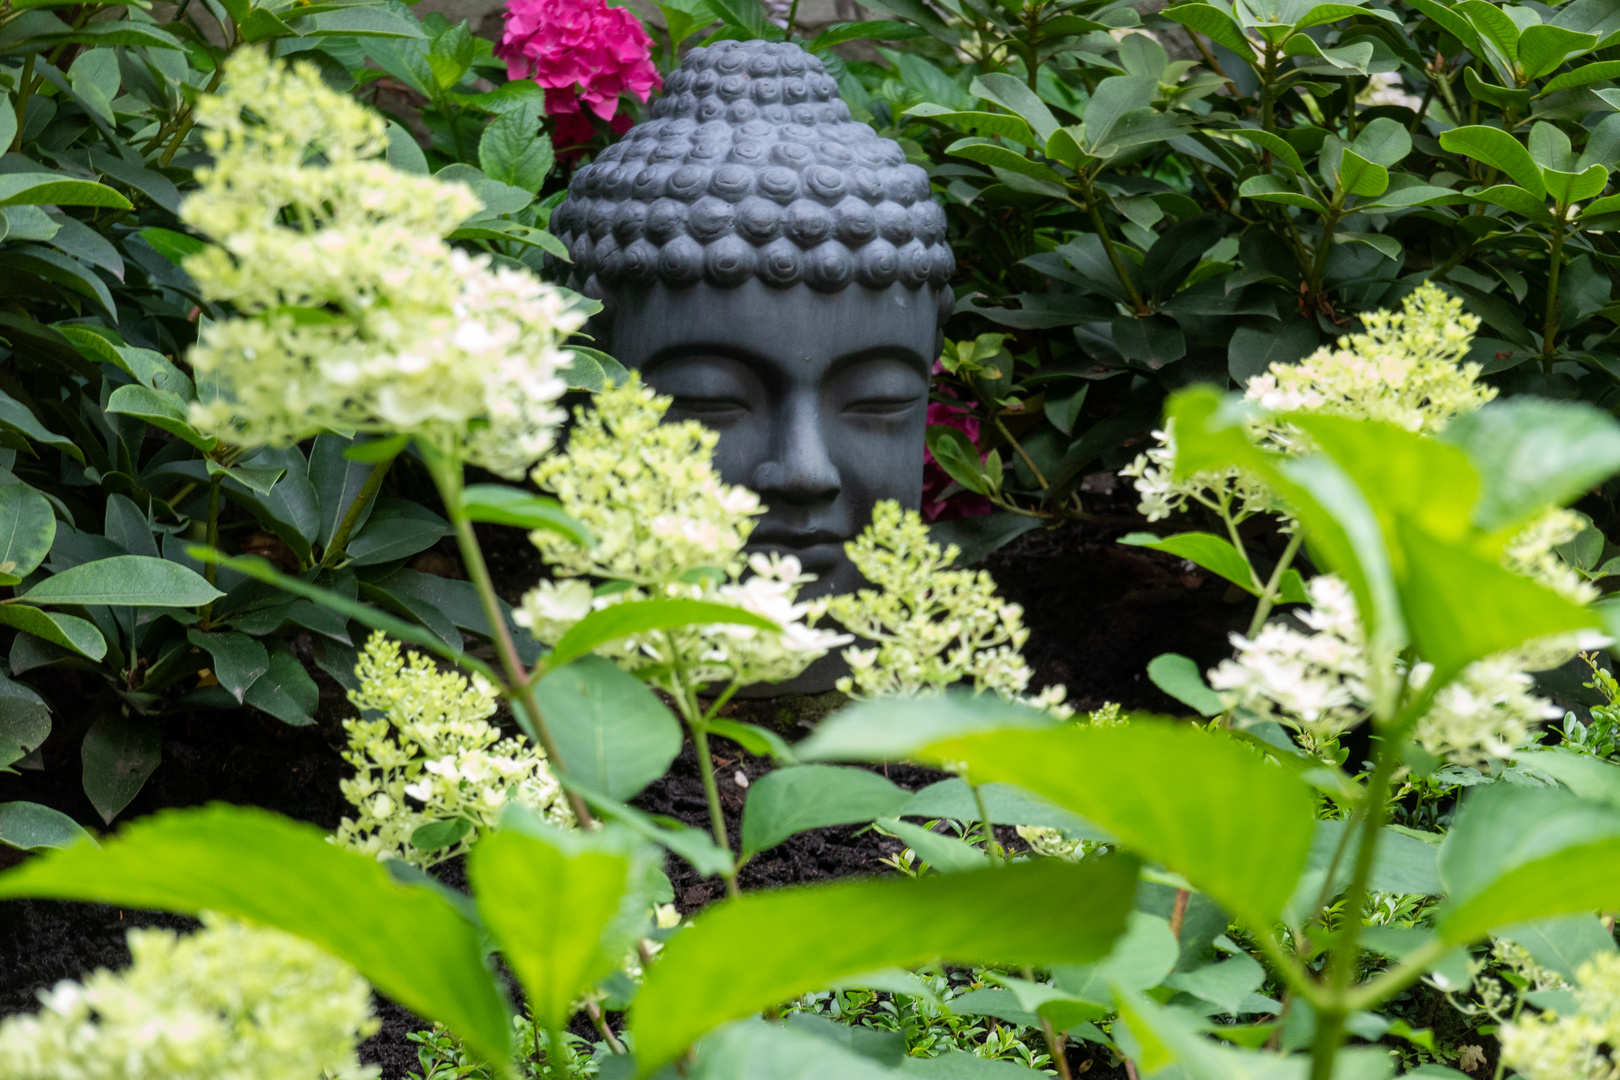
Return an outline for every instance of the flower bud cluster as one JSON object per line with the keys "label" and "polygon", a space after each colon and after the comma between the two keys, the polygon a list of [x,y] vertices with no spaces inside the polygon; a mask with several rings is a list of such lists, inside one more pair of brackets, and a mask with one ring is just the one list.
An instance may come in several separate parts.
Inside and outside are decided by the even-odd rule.
{"label": "flower bud cluster", "polygon": [[1620,1044],[1620,953],[1600,953],[1577,969],[1574,993],[1577,1008],[1573,1014],[1561,1015],[1549,1011],[1522,1017],[1501,1025],[1500,1034],[1503,1059],[1508,1066],[1527,1080],[1613,1080],[1620,1075],[1613,1049]]}
{"label": "flower bud cluster", "polygon": [[[368,641],[355,670],[361,687],[348,696],[356,707],[376,717],[344,720],[349,745],[343,756],[356,773],[340,783],[343,795],[359,814],[343,819],[333,839],[342,845],[382,859],[400,859],[424,868],[465,852],[480,835],[495,828],[508,802],[520,802],[563,828],[574,824],[571,809],[541,750],[519,736],[506,739],[488,719],[496,710],[497,692],[479,675],[470,682],[458,673],[439,670],[427,656],[417,653],[402,655],[399,644],[376,631]],[[465,821],[467,832],[455,843],[431,849],[419,848],[411,840],[422,825]]]}
{"label": "flower bud cluster", "polygon": [[203,913],[204,929],[184,937],[165,930],[130,930],[127,937],[133,963],[121,973],[100,969],[79,982],[65,981],[40,994],[43,1007],[38,1013],[17,1015],[0,1022],[0,1080],[311,1080],[322,1075],[337,1080],[374,1080],[378,1071],[360,1064],[355,1047],[379,1026],[371,1013],[371,987],[351,967],[301,939],[276,930],[245,925]]}
{"label": "flower bud cluster", "polygon": [[[577,413],[565,452],[542,460],[532,474],[537,485],[555,493],[564,510],[591,530],[598,542],[587,549],[543,530],[531,536],[558,577],[528,592],[514,618],[540,642],[551,645],[589,613],[624,601],[654,598],[703,600],[736,607],[774,622],[781,631],[727,623],[702,624],[624,638],[597,650],[673,694],[685,693],[679,679],[691,684],[779,682],[796,676],[815,659],[850,640],[847,636],[805,625],[812,606],[797,600],[798,589],[815,578],[802,572],[797,558],[755,555],[744,561],[743,548],[762,507],[753,491],[722,483],[711,462],[718,435],[696,422],[660,423],[670,404],[633,376],[623,385],[607,389]],[[595,590],[584,578],[607,579],[614,587]]]}
{"label": "flower bud cluster", "polygon": [[238,445],[289,444],[329,429],[407,434],[508,477],[517,477],[549,448],[563,414],[554,404],[566,387],[556,372],[570,360],[557,343],[584,322],[564,293],[521,271],[454,249],[443,239],[482,207],[466,185],[398,172],[378,157],[387,146],[383,120],[348,96],[328,89],[312,64],[286,65],[251,47],[232,54],[220,92],[200,97],[196,114],[214,163],[197,172],[202,186],[182,204],[182,219],[216,241],[184,262],[207,300],[230,305],[241,316],[205,323],[190,357],[202,391],[190,414],[193,425]]}
{"label": "flower bud cluster", "polygon": [[[844,650],[852,673],[839,681],[838,688],[849,695],[869,697],[938,693],[958,682],[969,682],[975,692],[992,691],[1010,699],[1023,699],[1033,674],[1019,652],[1030,633],[1022,623],[1022,607],[1001,601],[989,572],[948,569],[960,553],[954,545],[943,550],[933,542],[919,514],[888,500],[875,505],[871,525],[845,548],[858,571],[877,588],[827,599],[821,611],[873,646]],[[1031,700],[1032,704],[1068,715],[1062,686],[1051,686]]]}

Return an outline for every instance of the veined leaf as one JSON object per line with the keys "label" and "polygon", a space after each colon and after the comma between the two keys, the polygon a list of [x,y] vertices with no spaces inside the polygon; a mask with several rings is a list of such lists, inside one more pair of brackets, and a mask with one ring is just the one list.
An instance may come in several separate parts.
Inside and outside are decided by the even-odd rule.
{"label": "veined leaf", "polygon": [[678,599],[654,599],[622,602],[591,613],[570,629],[556,644],[548,661],[549,666],[556,667],[590,652],[599,645],[628,636],[698,624],[725,624],[750,626],[778,633],[781,628],[769,620],[739,607],[706,601]]}

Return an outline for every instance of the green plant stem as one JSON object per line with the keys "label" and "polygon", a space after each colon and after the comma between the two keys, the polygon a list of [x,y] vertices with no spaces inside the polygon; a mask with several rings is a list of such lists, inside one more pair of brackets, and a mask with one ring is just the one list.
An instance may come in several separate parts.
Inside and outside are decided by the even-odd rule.
{"label": "green plant stem", "polygon": [[1372,1008],[1404,989],[1419,978],[1443,955],[1453,946],[1437,938],[1426,942],[1408,954],[1395,966],[1386,970],[1371,980],[1353,989],[1346,999],[1346,1007],[1351,1011],[1358,1011]]}
{"label": "green plant stem", "polygon": [[992,412],[991,418],[998,431],[1014,450],[1019,454],[1038,482],[1043,492],[1050,490],[1047,480],[1023,447],[1012,435],[998,414]]}
{"label": "green plant stem", "polygon": [[1001,864],[1005,862],[999,850],[995,837],[992,824],[983,792],[983,784],[970,785],[979,816],[980,829],[986,845],[986,853],[993,863]]}
{"label": "green plant stem", "polygon": [[546,1064],[548,1069],[557,1080],[566,1080],[571,1071],[572,1055],[564,1039],[564,1033],[560,1027],[547,1026],[547,1045]]}
{"label": "green plant stem", "polygon": [[1253,616],[1246,636],[1252,638],[1264,624],[1280,595],[1282,578],[1296,555],[1303,541],[1303,528],[1293,535],[1265,585]]}
{"label": "green plant stem", "polygon": [[[503,691],[520,706],[554,771],[561,776],[566,772],[556,741],[545,722],[534,692],[534,685],[544,668],[538,664],[534,673],[528,671],[518,654],[471,522],[461,507],[462,474],[460,462],[432,452],[427,455],[430,471],[453,528],[468,576],[477,591],[506,681]],[[582,828],[592,828],[596,822],[579,793],[564,788],[577,821]]]}
{"label": "green plant stem", "polygon": [[21,151],[28,102],[33,90],[36,54],[31,52],[26,57],[20,80],[15,110],[17,129],[9,149],[13,151]]}
{"label": "green plant stem", "polygon": [[[1262,65],[1258,73],[1261,93],[1261,128],[1268,133],[1275,133],[1275,82],[1278,59],[1276,46],[1268,43],[1264,52]],[[1270,168],[1270,152],[1266,151],[1263,156],[1265,168]]]}
{"label": "green plant stem", "polygon": [[1551,247],[1549,273],[1543,332],[1543,356],[1551,357],[1555,351],[1559,320],[1558,303],[1558,292],[1563,248],[1566,237],[1566,207],[1561,203],[1556,205],[1554,214],[1555,223]]}
{"label": "green plant stem", "polygon": [[[1062,1080],[1072,1080],[1072,1075],[1064,1053],[1064,1039],[1055,1029],[1050,1020],[1044,1016],[1039,1016],[1040,1026],[1052,1060]],[[1031,982],[1035,981],[1035,973],[1031,967],[1026,966],[1021,970],[1025,980]]]}
{"label": "green plant stem", "polygon": [[323,568],[331,568],[344,553],[346,546],[364,511],[372,502],[379,490],[396,457],[392,457],[376,464],[347,510],[318,564]]}
{"label": "green plant stem", "polygon": [[1322,218],[1322,236],[1316,249],[1308,280],[1308,290],[1311,295],[1319,294],[1329,254],[1331,250],[1333,232],[1340,220],[1339,205],[1345,194],[1342,190],[1335,194],[1334,202],[1329,214]]}
{"label": "green plant stem", "polygon": [[794,31],[796,24],[797,13],[799,8],[800,0],[792,0],[786,22],[785,33],[785,37],[790,37]]}
{"label": "green plant stem", "polygon": [[614,1054],[621,1055],[625,1053],[625,1049],[609,1026],[601,1009],[597,1002],[590,1000],[586,1000],[586,1010],[595,1027],[603,1037]]}
{"label": "green plant stem", "polygon": [[1084,180],[1083,195],[1086,203],[1085,207],[1117,277],[1126,293],[1133,310],[1139,315],[1147,314],[1146,306],[1129,275],[1108,231],[1100,211],[1099,201],[1089,180]]}
{"label": "green plant stem", "polygon": [[1263,587],[1261,583],[1238,530],[1237,523],[1230,512],[1230,497],[1223,493],[1218,504],[1213,507],[1221,518],[1227,530],[1230,542],[1244,561],[1249,571],[1251,585],[1257,588]]}
{"label": "green plant stem", "polygon": [[[716,842],[723,850],[731,851],[706,731],[701,726],[693,726],[692,730],[695,748],[711,819],[711,828]],[[737,873],[735,868],[723,875],[729,897],[736,898],[740,896],[740,889],[737,882]]]}
{"label": "green plant stem", "polygon": [[1282,946],[1269,926],[1249,928],[1252,935],[1293,994],[1316,1005],[1323,999],[1322,991],[1312,979],[1297,955]]}

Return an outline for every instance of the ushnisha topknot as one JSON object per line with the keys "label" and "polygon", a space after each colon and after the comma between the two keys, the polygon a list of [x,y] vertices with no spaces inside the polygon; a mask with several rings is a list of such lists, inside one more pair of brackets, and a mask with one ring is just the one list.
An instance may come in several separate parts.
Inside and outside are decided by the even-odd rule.
{"label": "ushnisha topknot", "polygon": [[855,283],[877,290],[895,284],[935,290],[944,315],[949,314],[954,260],[947,243],[945,210],[931,198],[927,173],[906,161],[898,144],[854,120],[821,61],[792,43],[729,40],[691,50],[667,82],[650,118],[573,175],[567,197],[554,212],[550,227],[570,251],[569,286],[606,303],[624,291],[662,282],[677,289],[701,282],[736,288],[752,276],[781,289],[802,283],[819,292],[837,292]]}

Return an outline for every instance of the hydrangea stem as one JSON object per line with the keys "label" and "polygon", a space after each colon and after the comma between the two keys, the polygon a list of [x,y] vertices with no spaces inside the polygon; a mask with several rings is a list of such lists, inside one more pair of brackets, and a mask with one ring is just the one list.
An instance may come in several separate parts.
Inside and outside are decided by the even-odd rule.
{"label": "hydrangea stem", "polygon": [[[462,476],[460,463],[437,452],[426,453],[431,473],[454,531],[468,576],[477,591],[506,681],[503,691],[524,714],[556,774],[562,777],[566,771],[555,740],[545,723],[532,686],[541,668],[531,675],[518,654],[471,522],[461,507]],[[582,828],[592,828],[595,822],[583,798],[572,789],[565,789],[577,821]]]}
{"label": "hydrangea stem", "polygon": [[[689,679],[687,670],[671,633],[665,632],[664,637],[679,692],[676,698],[678,707],[691,733],[710,816],[711,830],[716,844],[724,850],[731,852],[730,844],[705,725],[706,717],[698,706],[695,691]],[[730,872],[723,874],[728,895],[733,898],[740,896],[735,865]]]}

